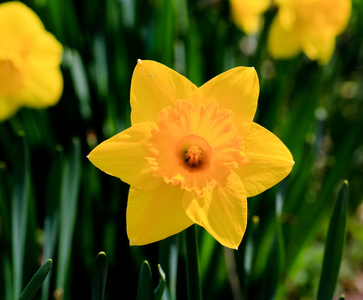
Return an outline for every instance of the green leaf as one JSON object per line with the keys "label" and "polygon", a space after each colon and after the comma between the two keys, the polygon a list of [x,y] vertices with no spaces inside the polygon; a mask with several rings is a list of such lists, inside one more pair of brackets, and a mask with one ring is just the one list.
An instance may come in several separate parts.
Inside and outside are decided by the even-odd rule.
{"label": "green leaf", "polygon": [[160,265],[159,263],[158,267],[159,275],[159,283],[155,290],[154,289],[155,300],[160,300],[162,297],[164,293],[165,287],[166,285],[165,274]]}
{"label": "green leaf", "polygon": [[60,230],[59,239],[59,247],[57,267],[56,289],[65,290],[66,280],[68,276],[73,234],[76,217],[78,197],[80,177],[80,142],[78,139],[74,139],[72,145],[70,153],[64,165],[60,199],[60,221],[59,226]]}
{"label": "green leaf", "polygon": [[149,264],[146,260],[142,264],[139,276],[138,286],[137,293],[137,300],[154,300],[154,294],[152,276]]}
{"label": "green leaf", "polygon": [[333,297],[337,281],[346,238],[346,226],[348,206],[348,181],[344,181],[340,188],[334,210],[330,220],[325,249],[322,269],[320,279],[318,290],[318,300],[326,300],[333,299]]}
{"label": "green leaf", "polygon": [[28,202],[29,175],[30,171],[29,166],[29,154],[28,145],[24,136],[21,136],[18,140],[16,145],[14,145],[17,152],[17,160],[15,164],[14,185],[12,201],[11,222],[12,220],[12,241],[13,263],[13,293],[14,299],[17,299],[21,293],[23,276],[24,249],[26,236],[28,209]]}
{"label": "green leaf", "polygon": [[28,300],[33,298],[41,286],[48,274],[52,265],[52,260],[50,259],[45,263],[43,264],[29,282],[27,286],[25,288],[20,296],[19,300]]}
{"label": "green leaf", "polygon": [[11,263],[9,258],[7,255],[3,255],[2,259],[3,259],[2,263],[4,278],[4,285],[5,291],[6,291],[4,300],[12,300],[14,299],[13,294],[13,286],[11,272]]}
{"label": "green leaf", "polygon": [[85,68],[81,56],[77,50],[65,48],[64,57],[63,62],[68,66],[73,84],[74,89],[75,93],[79,100],[79,110],[84,120],[89,120],[92,115],[90,104],[90,96],[89,85],[87,79]]}
{"label": "green leaf", "polygon": [[[44,221],[44,240],[48,242],[45,242],[43,248],[43,253],[44,257],[54,257],[54,254],[58,237],[59,227],[59,214],[60,192],[62,179],[64,168],[63,169],[64,161],[64,155],[63,148],[58,145],[55,149],[51,167],[47,182],[47,192],[46,213]],[[49,300],[49,294],[51,278],[51,273],[44,281],[42,287],[41,300]]]}
{"label": "green leaf", "polygon": [[171,67],[173,62],[174,43],[173,41],[175,33],[175,26],[174,1],[170,0],[171,1],[163,1],[159,3],[162,5],[154,5],[153,12],[153,21],[154,37],[151,41],[151,51],[150,55],[162,63],[166,65]]}
{"label": "green leaf", "polygon": [[163,240],[159,242],[159,249],[158,258],[161,264],[168,275],[168,281],[163,294],[163,300],[167,300],[176,299],[177,289],[177,276],[178,270],[179,244],[179,237],[182,235],[175,235]]}
{"label": "green leaf", "polygon": [[278,285],[280,277],[284,269],[285,257],[285,252],[283,235],[280,220],[284,201],[285,187],[285,181],[280,183],[279,191],[276,196],[275,203],[275,225],[276,231],[274,235],[271,247],[266,265],[263,282],[263,299],[274,299]]}
{"label": "green leaf", "polygon": [[97,256],[95,262],[93,271],[92,282],[92,300],[103,300],[104,298],[105,287],[106,285],[107,273],[108,266],[107,261],[107,257],[105,252],[100,252]]}
{"label": "green leaf", "polygon": [[202,299],[202,292],[200,276],[199,248],[198,248],[196,231],[197,229],[196,225],[194,225],[184,230],[185,238],[186,263],[187,275],[187,280],[188,298],[189,300],[194,299]]}

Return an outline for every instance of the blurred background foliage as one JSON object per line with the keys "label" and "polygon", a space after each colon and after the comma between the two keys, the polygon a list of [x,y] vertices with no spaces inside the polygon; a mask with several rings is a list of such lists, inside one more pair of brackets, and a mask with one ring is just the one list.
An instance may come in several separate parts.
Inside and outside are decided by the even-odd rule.
{"label": "blurred background foliage", "polygon": [[348,300],[355,295],[363,296],[363,48],[363,0],[353,0],[352,14],[347,29],[338,37],[334,55],[327,65],[320,66],[302,54],[288,60],[274,60],[269,56],[266,45],[268,29],[278,8],[271,6],[265,13],[264,25],[256,35],[246,35],[232,23],[229,2],[224,0],[120,0],[88,1],[29,0],[23,2],[38,14],[45,26],[64,46],[62,68],[64,87],[62,98],[55,107],[39,110],[23,108],[14,116],[0,124],[0,299],[12,299],[18,295],[40,266],[50,258],[54,264],[37,297],[41,299],[87,299],[91,297],[91,279],[94,261],[100,251],[107,252],[108,268],[105,299],[118,299],[127,294],[133,300],[136,296],[140,269],[144,260],[148,260],[156,287],[159,277],[158,263],[164,269],[167,287],[164,299],[186,299],[186,268],[184,242],[180,234],[160,242],[140,247],[129,247],[125,223],[128,186],[119,180],[99,171],[87,159],[87,155],[97,144],[130,126],[129,92],[132,72],[138,58],[156,60],[176,70],[198,85],[234,66],[254,66],[259,76],[260,84],[259,106],[255,121],[274,132],[291,149],[295,162],[292,173],[282,183],[258,196],[249,199],[249,221],[247,231],[238,251],[226,250],[202,229],[198,228],[202,286],[205,299],[255,299],[312,299],[316,297],[329,221],[341,181],[349,180],[349,206],[346,243],[336,293],[346,293]]}

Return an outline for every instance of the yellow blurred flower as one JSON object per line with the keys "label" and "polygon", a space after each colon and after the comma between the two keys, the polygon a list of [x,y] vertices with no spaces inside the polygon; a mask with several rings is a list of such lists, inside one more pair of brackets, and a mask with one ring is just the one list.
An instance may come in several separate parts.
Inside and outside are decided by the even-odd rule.
{"label": "yellow blurred flower", "polygon": [[232,17],[236,25],[247,34],[257,34],[261,21],[261,16],[268,8],[270,4],[270,0],[230,0],[231,11]]}
{"label": "yellow blurred flower", "polygon": [[131,87],[131,127],[98,145],[88,156],[91,162],[103,171],[117,177],[131,185],[129,195],[127,210],[127,230],[131,245],[141,245],[155,242],[177,233],[195,223],[203,227],[217,240],[226,247],[237,248],[243,237],[247,222],[247,198],[258,194],[277,183],[289,174],[293,165],[293,159],[288,149],[276,136],[253,121],[257,105],[259,90],[258,78],[255,69],[243,67],[234,68],[212,79],[199,88],[178,73],[157,62],[139,60],[133,75]]}
{"label": "yellow blurred flower", "polygon": [[326,64],[332,56],[335,48],[335,42],[336,36],[342,32],[346,27],[350,17],[351,11],[351,0],[276,0],[277,5],[279,5],[279,9],[270,29],[268,43],[269,52],[275,58],[290,58],[302,51],[312,60],[316,60],[322,65]]}
{"label": "yellow blurred flower", "polygon": [[61,62],[62,48],[61,44],[55,39],[53,35],[46,31],[41,21],[33,11],[20,2],[15,1],[0,4],[0,121],[4,120],[16,112],[19,107],[23,106],[35,108],[42,108],[57,103],[61,95],[63,87],[63,78],[59,67]]}

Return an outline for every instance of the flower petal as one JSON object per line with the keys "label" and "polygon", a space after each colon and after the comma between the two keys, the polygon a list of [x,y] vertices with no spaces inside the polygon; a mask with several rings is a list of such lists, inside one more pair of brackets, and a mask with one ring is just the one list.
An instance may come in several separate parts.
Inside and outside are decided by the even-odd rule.
{"label": "flower petal", "polygon": [[291,30],[287,30],[282,27],[280,21],[277,16],[273,21],[271,25],[268,37],[268,49],[273,58],[278,59],[285,59],[293,57],[298,54],[301,50],[301,43],[300,39],[301,35],[292,25]]}
{"label": "flower petal", "polygon": [[150,166],[146,158],[148,156],[149,152],[147,145],[147,140],[151,135],[151,129],[155,127],[155,124],[151,122],[143,122],[135,125],[105,141],[99,145],[87,156],[94,165],[103,171],[111,175],[118,177],[125,182],[137,188],[150,189],[156,188],[163,183],[162,179],[154,177]]}
{"label": "flower petal", "polygon": [[38,33],[37,39],[34,42],[33,48],[28,57],[28,69],[29,75],[27,79],[24,83],[24,88],[23,97],[25,106],[38,108],[56,104],[61,96],[63,88],[63,78],[59,66],[61,62],[63,47],[54,37],[54,36],[46,32]]}
{"label": "flower petal", "polygon": [[23,94],[23,105],[28,107],[35,108],[41,108],[56,104],[60,98],[62,93],[63,87],[63,79],[62,74],[60,70],[55,68],[51,70],[43,70],[40,68],[33,71],[25,83]]}
{"label": "flower petal", "polygon": [[39,108],[55,104],[60,98],[63,88],[63,78],[59,67],[61,60],[63,48],[53,35],[46,31],[39,17],[30,9],[25,5],[20,2],[15,1],[1,4],[0,15],[0,31],[2,51],[0,55],[4,59],[15,65],[19,70],[19,78],[15,81],[15,77],[8,82],[14,86],[14,81],[19,85],[18,89],[13,91],[12,96],[21,99],[21,105]]}
{"label": "flower petal", "polygon": [[335,46],[335,35],[326,35],[320,34],[321,35],[311,34],[310,35],[306,34],[306,35],[302,37],[302,46],[305,54],[312,60],[317,60],[320,65],[324,65],[328,63],[332,56],[334,52]]}
{"label": "flower petal", "polygon": [[184,191],[178,187],[168,184],[164,184],[155,189],[147,191],[138,189],[131,187],[130,189],[127,208],[127,231],[130,242],[130,245],[142,245],[158,241],[180,232],[194,223],[190,220],[183,209],[182,202]]}
{"label": "flower petal", "polygon": [[43,25],[39,17],[29,8],[24,4],[18,1],[13,1],[0,4],[0,34],[2,43],[12,43],[12,45],[20,45],[19,40],[26,41],[31,45],[31,40],[28,38],[34,36],[34,32],[41,32],[45,30]]}
{"label": "flower petal", "polygon": [[1,122],[10,117],[18,110],[19,106],[20,106],[18,102],[13,99],[0,96],[0,122]]}
{"label": "flower petal", "polygon": [[263,127],[253,122],[248,133],[244,138],[245,146],[245,153],[250,161],[247,164],[243,165],[237,170],[235,171],[242,181],[245,188],[247,197],[252,197],[262,192],[276,184],[286,177],[290,172],[294,164],[292,155],[288,149],[278,137]]}
{"label": "flower petal", "polygon": [[247,201],[245,191],[242,183],[239,177],[233,171],[228,178],[225,186],[221,186],[200,198],[195,192],[186,192],[183,201],[185,211],[192,221],[203,227],[218,241],[223,245],[230,248],[237,249],[240,244],[246,228],[247,222]]}
{"label": "flower petal", "polygon": [[248,34],[253,34],[257,33],[258,29],[259,29],[261,16],[265,10],[266,10],[270,4],[270,0],[255,0],[249,1],[231,0],[230,3],[232,16],[237,26]]}
{"label": "flower petal", "polygon": [[186,99],[188,95],[198,88],[186,78],[173,70],[161,64],[154,61],[143,60],[139,60],[134,71],[131,84],[131,97],[130,102],[132,111],[131,112],[131,123],[134,124],[141,122],[150,121],[154,122],[157,120],[158,114],[164,107],[170,106],[174,107],[174,102],[180,99]]}
{"label": "flower petal", "polygon": [[236,67],[225,72],[215,77],[200,87],[198,91],[189,97],[189,99],[192,103],[201,102],[205,104],[215,101],[218,103],[220,109],[228,109],[233,111],[236,120],[238,120],[239,131],[242,136],[247,132],[250,124],[253,120],[256,111],[259,92],[259,84],[257,74],[254,68],[242,67]]}

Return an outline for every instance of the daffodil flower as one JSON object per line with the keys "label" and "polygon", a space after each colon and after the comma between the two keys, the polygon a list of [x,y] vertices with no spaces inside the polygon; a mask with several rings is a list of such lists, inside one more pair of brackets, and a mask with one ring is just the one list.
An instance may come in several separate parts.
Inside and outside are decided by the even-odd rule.
{"label": "daffodil flower", "polygon": [[63,78],[59,67],[61,62],[62,48],[61,44],[55,39],[53,35],[46,31],[41,21],[35,13],[25,5],[20,2],[14,1],[0,4],[0,121],[7,119],[12,115],[22,106],[34,108],[41,108],[53,105],[58,101],[61,95],[63,87]]}
{"label": "daffodil flower", "polygon": [[230,0],[231,12],[233,20],[236,25],[247,34],[251,35],[257,33],[260,26],[261,20],[261,16],[268,8],[270,4],[270,0]]}
{"label": "daffodil flower", "polygon": [[240,67],[234,68],[214,78],[198,88],[186,78],[165,66],[156,62],[139,60],[133,74],[131,86],[131,127],[98,145],[88,156],[91,162],[103,171],[119,178],[130,185],[127,209],[127,230],[131,245],[142,245],[158,241],[175,234],[195,223],[203,227],[224,246],[236,249],[239,245],[245,232],[247,221],[247,198],[258,194],[276,184],[289,174],[293,165],[292,155],[283,143],[273,134],[253,121],[257,105],[259,90],[258,78],[254,68]]}
{"label": "daffodil flower", "polygon": [[336,36],[342,32],[346,28],[351,12],[351,0],[276,0],[276,3],[279,7],[278,12],[271,26],[268,41],[268,48],[271,55],[275,58],[279,59],[290,58],[296,55],[302,51],[312,60],[316,60],[322,65],[326,64],[332,57],[335,47],[335,42]]}

